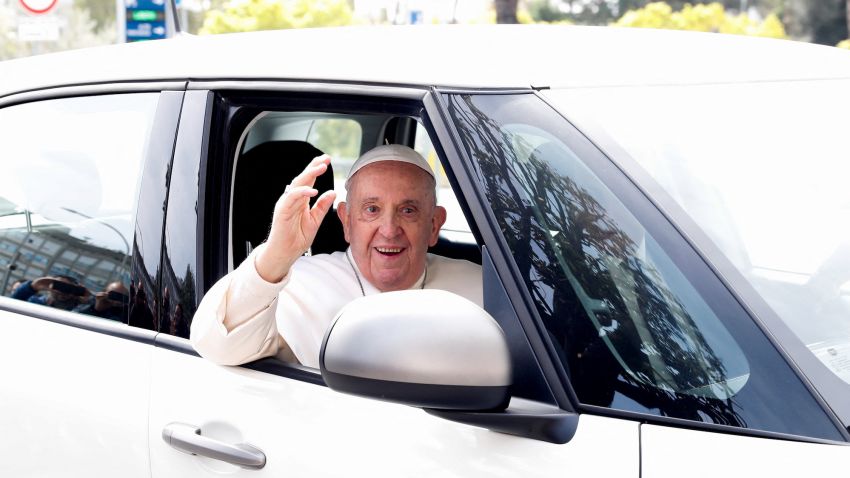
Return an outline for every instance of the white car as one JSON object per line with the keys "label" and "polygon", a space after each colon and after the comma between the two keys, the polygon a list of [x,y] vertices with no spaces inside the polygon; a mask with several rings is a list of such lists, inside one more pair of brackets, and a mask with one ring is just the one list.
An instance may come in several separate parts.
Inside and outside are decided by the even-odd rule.
{"label": "white car", "polygon": [[[0,451],[0,475],[13,477],[362,476],[616,476],[620,477],[827,476],[850,469],[850,148],[850,52],[807,44],[721,35],[605,28],[445,26],[441,27],[324,29],[194,37],[60,53],[0,63]],[[417,148],[440,172],[440,198],[451,214],[435,252],[483,264],[484,308],[503,331],[467,321],[451,300],[413,292],[407,306],[371,305],[382,320],[345,323],[364,339],[339,345],[336,325],[326,339],[323,371],[268,358],[239,367],[218,366],[197,356],[187,339],[189,324],[203,293],[263,239],[277,194],[318,150],[331,154],[337,179],[360,153],[384,142]],[[346,247],[330,213],[312,253]],[[365,349],[373,360],[358,371],[336,367]],[[418,334],[381,333],[369,324],[411,324]]]}

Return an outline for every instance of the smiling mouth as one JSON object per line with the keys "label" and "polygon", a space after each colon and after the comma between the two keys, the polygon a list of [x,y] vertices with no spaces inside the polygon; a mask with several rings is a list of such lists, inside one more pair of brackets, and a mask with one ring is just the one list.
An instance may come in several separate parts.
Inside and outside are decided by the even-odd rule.
{"label": "smiling mouth", "polygon": [[387,256],[394,256],[399,254],[405,249],[403,248],[398,248],[380,247],[376,247],[375,250],[381,254]]}

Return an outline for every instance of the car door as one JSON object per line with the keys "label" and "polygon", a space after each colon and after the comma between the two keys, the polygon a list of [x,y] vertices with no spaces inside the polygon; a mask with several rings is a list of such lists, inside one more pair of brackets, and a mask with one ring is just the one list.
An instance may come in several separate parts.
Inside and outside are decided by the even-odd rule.
{"label": "car door", "polygon": [[[317,370],[268,358],[239,367],[221,367],[198,357],[182,334],[159,334],[152,360],[150,425],[149,433],[152,477],[209,476],[224,473],[240,476],[438,475],[453,476],[559,476],[567,472],[636,477],[639,472],[639,425],[635,421],[591,415],[576,417],[551,365],[534,357],[511,303],[511,297],[484,247],[485,307],[512,327],[509,332],[522,359],[514,367],[520,384],[508,412],[498,414],[501,422],[521,423],[507,434],[464,423],[464,417],[438,412],[444,419],[414,407],[338,393],[326,387]],[[239,83],[190,85],[183,108],[174,161],[165,232],[165,270],[171,313],[190,318],[204,289],[232,266],[228,210],[236,158],[247,140],[247,130],[267,110],[286,112],[277,116],[288,122],[297,111],[358,118],[384,114],[387,119],[372,134],[366,120],[361,138],[414,142],[415,130],[427,131],[441,160],[445,153],[429,118],[422,115],[427,90],[324,84],[312,91],[306,85]],[[542,440],[534,425],[544,423],[568,424],[560,440]],[[481,205],[467,205],[457,210],[481,209]]]}
{"label": "car door", "polygon": [[155,187],[164,199],[164,172],[171,154],[182,92],[159,92],[164,85],[105,85],[48,90],[35,94],[7,97],[0,104],[0,288],[0,323],[4,332],[0,338],[0,356],[3,384],[0,388],[0,446],[3,450],[0,473],[5,476],[149,476],[147,432],[150,377],[154,332],[130,326],[131,308],[138,312],[140,307],[131,303],[141,289],[133,285],[144,267],[143,253],[158,254],[160,246],[155,230],[161,231],[163,215],[155,202],[139,202],[139,197],[155,199],[141,177],[155,175]]}
{"label": "car door", "polygon": [[[685,473],[694,477],[716,476],[719,468],[739,476],[797,476],[833,473],[846,465],[850,459],[850,447],[837,443],[820,443],[773,439],[682,429],[667,426],[643,425],[641,429],[642,451],[641,455],[643,476],[660,477],[677,477]],[[708,466],[694,466],[708,457],[716,458],[716,463]]]}

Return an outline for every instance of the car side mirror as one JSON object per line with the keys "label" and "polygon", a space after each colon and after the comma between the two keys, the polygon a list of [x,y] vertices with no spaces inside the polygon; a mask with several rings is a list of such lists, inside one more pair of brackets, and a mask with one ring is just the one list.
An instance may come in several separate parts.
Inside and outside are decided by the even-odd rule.
{"label": "car side mirror", "polygon": [[409,290],[371,295],[354,300],[340,311],[326,333],[320,352],[320,367],[322,376],[327,386],[336,391],[421,407],[451,410],[503,410],[510,400],[511,368],[510,352],[502,329],[490,315],[471,301],[452,293],[439,290]]}

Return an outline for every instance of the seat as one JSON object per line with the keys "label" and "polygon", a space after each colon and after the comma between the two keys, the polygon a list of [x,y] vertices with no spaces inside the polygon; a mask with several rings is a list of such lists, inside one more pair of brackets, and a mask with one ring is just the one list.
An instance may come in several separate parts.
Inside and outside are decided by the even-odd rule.
{"label": "seat", "polygon": [[[267,238],[275,204],[293,178],[302,172],[312,159],[324,153],[305,141],[272,141],[261,144],[242,154],[237,162],[234,185],[232,218],[233,256],[234,265],[241,263],[253,249]],[[334,211],[329,211],[318,232],[310,252],[314,254],[333,252],[346,249],[342,226]],[[332,166],[328,171],[318,178],[314,187],[321,193],[334,187]],[[316,198],[312,198],[311,205],[315,202]]]}

